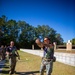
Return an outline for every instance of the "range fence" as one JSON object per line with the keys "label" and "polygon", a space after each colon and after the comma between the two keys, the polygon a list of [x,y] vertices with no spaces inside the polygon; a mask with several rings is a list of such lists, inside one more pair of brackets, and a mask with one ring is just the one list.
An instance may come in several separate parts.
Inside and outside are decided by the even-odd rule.
{"label": "range fence", "polygon": [[[67,48],[69,47],[66,45],[56,45],[56,50],[69,50]],[[70,51],[75,50],[75,45],[71,45],[73,46],[69,49]]]}

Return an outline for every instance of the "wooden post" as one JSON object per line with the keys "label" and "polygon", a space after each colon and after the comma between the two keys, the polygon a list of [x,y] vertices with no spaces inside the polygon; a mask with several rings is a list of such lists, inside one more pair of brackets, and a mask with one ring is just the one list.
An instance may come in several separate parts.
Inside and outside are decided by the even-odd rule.
{"label": "wooden post", "polygon": [[56,50],[56,42],[52,43],[54,44],[54,50]]}
{"label": "wooden post", "polygon": [[32,50],[34,50],[34,45],[32,45]]}

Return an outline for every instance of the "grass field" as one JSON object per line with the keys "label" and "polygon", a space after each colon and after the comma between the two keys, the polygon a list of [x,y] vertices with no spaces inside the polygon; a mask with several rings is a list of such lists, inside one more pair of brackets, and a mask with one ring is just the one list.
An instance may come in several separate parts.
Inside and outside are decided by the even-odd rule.
{"label": "grass field", "polygon": [[[19,51],[19,53],[21,57],[20,56],[21,59],[17,61],[16,70],[16,74],[14,75],[40,75],[39,71],[41,62],[41,57],[34,55],[23,52]],[[53,66],[53,70],[52,75],[75,75],[75,67],[74,67],[67,65],[57,62],[55,62]],[[9,75],[8,72],[9,70],[7,62],[5,67],[4,67],[1,75]],[[45,75],[46,75],[46,74],[45,73]]]}

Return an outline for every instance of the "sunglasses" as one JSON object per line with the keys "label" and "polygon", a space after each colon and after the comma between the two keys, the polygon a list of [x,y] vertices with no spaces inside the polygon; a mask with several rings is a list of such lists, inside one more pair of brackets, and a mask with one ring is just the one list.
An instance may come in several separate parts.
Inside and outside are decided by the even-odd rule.
{"label": "sunglasses", "polygon": [[43,40],[46,41],[48,40]]}

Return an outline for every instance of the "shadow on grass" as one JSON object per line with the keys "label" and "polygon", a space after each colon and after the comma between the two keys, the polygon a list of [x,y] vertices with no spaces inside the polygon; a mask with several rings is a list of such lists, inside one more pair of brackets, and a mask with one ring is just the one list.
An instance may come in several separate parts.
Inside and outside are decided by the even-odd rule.
{"label": "shadow on grass", "polygon": [[2,68],[8,68],[10,67],[6,65]]}
{"label": "shadow on grass", "polygon": [[6,65],[3,64],[1,66],[0,64],[0,68],[2,68]]}
{"label": "shadow on grass", "polygon": [[28,72],[16,72],[16,74],[21,75],[37,75],[35,74],[40,72],[38,71],[32,71]]}
{"label": "shadow on grass", "polygon": [[[35,74],[40,72],[38,71],[32,71],[28,72],[16,72],[16,74],[21,75],[37,75]],[[2,75],[9,74],[9,70],[4,70],[0,73],[4,74]]]}
{"label": "shadow on grass", "polygon": [[9,70],[2,70],[2,72],[0,73],[4,74],[8,74],[9,72]]}
{"label": "shadow on grass", "polygon": [[6,69],[9,69],[9,66],[7,65],[3,65],[2,68],[3,68],[0,73],[4,74],[8,74],[9,72],[10,71]]}

